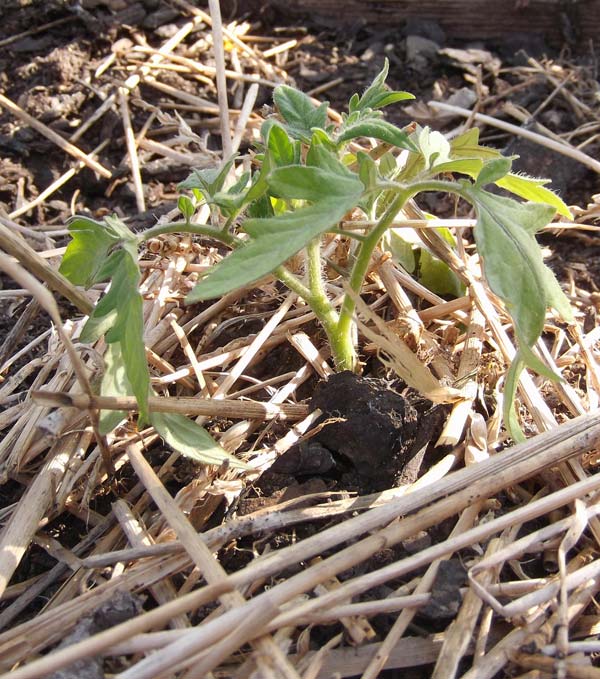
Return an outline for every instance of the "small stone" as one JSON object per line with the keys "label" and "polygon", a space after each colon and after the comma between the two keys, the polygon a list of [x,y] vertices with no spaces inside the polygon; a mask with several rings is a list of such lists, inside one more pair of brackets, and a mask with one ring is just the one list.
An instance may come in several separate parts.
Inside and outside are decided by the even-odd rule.
{"label": "small stone", "polygon": [[417,67],[417,68],[429,62],[433,61],[437,58],[439,47],[437,43],[427,38],[416,35],[408,35],[405,42],[406,50],[406,59],[409,64]]}

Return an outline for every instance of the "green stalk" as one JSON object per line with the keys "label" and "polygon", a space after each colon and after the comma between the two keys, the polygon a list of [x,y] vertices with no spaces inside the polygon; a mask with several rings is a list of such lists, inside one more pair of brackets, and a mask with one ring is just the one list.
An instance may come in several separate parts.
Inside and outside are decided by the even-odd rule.
{"label": "green stalk", "polygon": [[[386,184],[384,188],[389,190],[396,191],[398,195],[394,199],[378,223],[360,244],[350,277],[349,286],[354,293],[359,294],[368,270],[372,255],[377,245],[407,201],[413,196],[421,192],[430,191],[443,191],[462,194],[460,185],[454,182],[433,180],[416,183],[408,186],[395,183]],[[351,338],[352,322],[355,309],[355,303],[349,295],[345,295],[335,333],[335,344],[347,347],[352,344]],[[356,370],[357,366],[355,359],[351,365],[347,363],[343,369]],[[334,356],[338,365],[337,355],[334,350]],[[353,347],[351,353],[355,356]],[[334,343],[332,339],[332,349]]]}
{"label": "green stalk", "polygon": [[324,329],[330,342],[337,366],[337,356],[344,348],[336,342],[335,331],[338,320],[338,315],[327,296],[322,279],[320,239],[316,238],[307,245],[307,271],[308,285],[306,285],[282,266],[278,267],[274,272],[275,276],[294,292],[304,299],[314,313]]}
{"label": "green stalk", "polygon": [[321,238],[315,238],[306,246],[307,262],[308,286],[310,290],[310,298],[308,302],[319,320],[327,335],[337,369],[341,371],[352,368],[356,362],[356,354],[350,337],[340,335],[337,331],[339,316],[333,307],[328,297],[323,283],[321,255]]}
{"label": "green stalk", "polygon": [[232,235],[204,224],[197,224],[183,221],[181,222],[175,222],[157,225],[137,234],[139,243],[160,235],[171,233],[190,233],[212,238],[232,247],[237,247],[241,242],[239,239]]}

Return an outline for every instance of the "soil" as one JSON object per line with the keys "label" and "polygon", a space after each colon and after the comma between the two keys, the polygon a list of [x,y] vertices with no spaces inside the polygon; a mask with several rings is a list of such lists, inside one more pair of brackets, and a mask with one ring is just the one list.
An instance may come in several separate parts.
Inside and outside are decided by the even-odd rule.
{"label": "soil", "polygon": [[[318,385],[310,382],[310,405],[324,414],[306,439],[283,455],[242,497],[238,513],[254,511],[259,506],[317,492],[338,490],[371,493],[414,480],[422,471],[423,456],[431,464],[432,442],[438,437],[444,412],[402,391],[403,386],[343,372]],[[131,38],[140,31],[151,45],[160,45],[169,26],[183,22],[180,14],[162,0],[146,0],[122,5],[110,2],[84,3],[81,12],[67,2],[19,3],[12,0],[0,9],[0,40],[50,22],[53,26],[0,47],[0,90],[16,104],[55,131],[67,137],[97,109],[100,100],[91,78],[118,40]],[[288,69],[299,88],[306,91],[340,77],[341,82],[325,94],[337,110],[343,110],[351,93],[362,90],[379,70],[384,55],[392,61],[391,87],[406,89],[427,100],[436,90],[455,91],[464,86],[464,69],[454,61],[425,54],[409,62],[395,31],[376,32],[362,26],[341,35],[332,28],[305,25],[273,26],[264,14],[256,31],[301,39],[302,45]],[[98,155],[99,161],[116,175],[109,183],[86,168],[18,223],[61,231],[74,208],[99,218],[113,211],[140,227],[152,224],[156,218],[173,207],[176,184],[187,176],[189,169],[166,162],[142,166],[147,211],[137,215],[135,195],[128,171],[120,117],[110,112],[78,143],[87,154],[107,139],[109,143]],[[25,201],[33,199],[74,164],[71,159],[34,131],[0,108],[0,214],[9,213]],[[525,142],[502,139],[496,142],[508,153],[522,156],[518,170],[551,178],[568,204],[585,205],[592,195],[600,191],[598,177],[578,164]],[[544,235],[541,241],[553,251],[548,262],[564,281],[572,277],[578,286],[592,294],[600,294],[600,243],[595,235]],[[454,616],[458,604],[453,594],[465,577],[459,562],[450,561],[440,575],[431,604],[421,612],[419,623],[433,630],[436,621]],[[26,312],[26,302],[0,300],[0,345],[14,326],[14,319]],[[46,553],[36,548],[23,561],[14,582],[30,577],[48,568]],[[47,327],[47,319],[39,313],[29,320],[23,333],[11,344],[12,353]],[[537,92],[516,93],[514,103],[530,107],[549,94],[547,89]],[[410,30],[429,40],[445,40],[433,24],[420,24]],[[556,103],[554,120],[557,132],[570,127],[564,107]],[[7,506],[15,501],[18,488],[10,481],[10,492],[0,487],[0,504]],[[145,86],[142,93],[146,103],[160,107],[163,98]],[[149,114],[143,106],[131,107],[138,130]],[[245,557],[222,557],[229,570],[244,566]],[[291,369],[283,350],[276,357],[278,373]],[[399,124],[409,123],[412,116],[401,109],[390,117]],[[219,343],[251,330],[243,325],[220,338]],[[274,547],[293,539],[285,534],[269,537]],[[319,530],[317,524],[298,527],[300,536]],[[188,90],[190,85],[174,72],[171,82]],[[28,354],[28,360],[43,353],[43,344]],[[598,141],[585,149],[592,156],[600,147]],[[269,104],[268,93],[261,92],[259,103]],[[218,149],[218,139],[212,134],[208,145]],[[63,234],[53,237],[56,247],[64,243]],[[100,500],[104,506],[115,496],[112,492]],[[551,50],[537,41],[536,53]],[[14,287],[12,281],[1,279],[3,289]],[[125,479],[123,493],[133,485],[133,479]],[[495,87],[499,89],[512,85],[507,78]],[[578,57],[585,66],[591,57],[584,53]],[[382,562],[394,555],[381,554],[374,557]],[[175,469],[172,493],[180,482]],[[389,627],[389,621],[383,620],[381,631]],[[407,554],[412,547],[408,544],[401,547]],[[590,306],[591,324],[596,310]]]}

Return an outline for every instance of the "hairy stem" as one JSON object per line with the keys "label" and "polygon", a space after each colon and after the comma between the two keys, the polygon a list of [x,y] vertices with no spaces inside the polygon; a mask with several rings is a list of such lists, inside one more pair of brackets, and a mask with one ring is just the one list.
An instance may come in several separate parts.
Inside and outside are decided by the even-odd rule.
{"label": "hairy stem", "polygon": [[226,232],[204,224],[199,224],[183,222],[175,222],[157,225],[137,234],[139,243],[157,236],[170,233],[191,233],[211,238],[233,247],[240,245],[242,241],[236,237]]}
{"label": "hairy stem", "polygon": [[306,246],[308,285],[311,297],[307,300],[324,329],[327,335],[336,367],[339,370],[353,369],[356,363],[356,354],[350,336],[346,336],[338,332],[339,316],[333,307],[326,293],[322,275],[321,248],[321,238],[315,238]]}
{"label": "hairy stem", "polygon": [[[359,247],[352,270],[349,285],[352,290],[358,294],[361,289],[368,270],[372,255],[378,243],[408,200],[413,196],[421,192],[430,191],[443,191],[463,195],[460,185],[454,182],[433,180],[415,183],[411,185],[403,185],[395,183],[386,184],[385,188],[398,193],[378,223],[369,234],[365,236]],[[343,302],[335,334],[340,337],[341,342],[343,337],[346,344],[351,343],[352,320],[355,308],[355,304],[350,296],[346,295]],[[356,363],[350,369],[356,369]]]}

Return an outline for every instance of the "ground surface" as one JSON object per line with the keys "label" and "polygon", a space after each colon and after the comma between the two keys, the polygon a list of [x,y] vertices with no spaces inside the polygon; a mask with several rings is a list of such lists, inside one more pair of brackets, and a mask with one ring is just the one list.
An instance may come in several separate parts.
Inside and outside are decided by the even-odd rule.
{"label": "ground surface", "polygon": [[[599,68],[590,50],[559,56],[541,42],[476,47],[484,50],[470,63],[464,55],[439,55],[431,50],[451,44],[434,25],[416,23],[407,30],[373,31],[361,26],[350,34],[307,24],[290,26],[275,23],[266,11],[260,19],[249,17],[251,34],[276,37],[275,45],[294,39],[298,44],[272,61],[304,91],[324,87],[333,108],[343,110],[351,93],[362,90],[380,69],[384,56],[391,60],[391,86],[412,91],[420,98],[444,98],[466,86],[476,90],[485,113],[498,114],[506,99],[530,112],[541,109],[537,119],[558,136],[584,127],[598,117],[557,94],[548,102],[555,86],[542,76],[527,83],[527,56],[541,58],[544,54],[575,78],[581,76],[580,103],[592,111],[595,94],[584,86]],[[179,8],[158,0],[131,3],[107,2],[83,3],[78,13],[67,3],[7,3],[0,13],[0,92],[37,120],[68,139],[92,116],[113,85],[124,81],[137,62],[124,56],[134,43],[158,48],[187,18]],[[77,163],[52,142],[0,108],[0,215],[30,230],[26,235],[37,249],[59,247],[65,244],[65,223],[75,211],[101,218],[114,211],[137,228],[146,228],[175,206],[177,185],[191,169],[174,155],[152,155],[152,147],[145,147],[140,163],[146,208],[142,212],[129,169],[121,115],[112,109],[74,141],[87,154],[104,143],[96,158],[113,175],[107,180],[85,167],[40,204],[20,215],[20,210]],[[318,378],[312,377],[298,393],[299,399],[312,396],[313,404],[330,417],[346,416],[352,423],[350,430],[331,427],[309,440],[310,450],[294,448],[240,501],[240,515],[310,493],[353,491],[363,494],[385,490],[390,485],[415,480],[420,466],[405,474],[404,463],[438,435],[442,425],[430,406],[408,401],[382,384],[342,385],[343,399],[319,389],[313,394]],[[192,148],[208,158],[221,147],[215,111],[199,112],[198,97],[214,100],[214,85],[207,77],[191,80],[174,71],[161,71],[161,83],[189,95],[188,104],[147,83],[135,90],[130,102],[134,130],[139,131],[157,112],[189,114],[194,131],[204,138]],[[521,154],[520,170],[552,179],[566,203],[580,206],[582,221],[593,215],[592,195],[600,193],[598,176],[577,162],[486,128],[482,137],[511,154]],[[541,239],[551,252],[548,260],[563,282],[570,282],[587,295],[588,331],[594,327],[600,292],[600,246],[596,232],[546,233]],[[28,305],[28,297],[0,297],[0,343],[9,336],[1,360],[7,360],[49,326],[46,317],[34,308],[18,337],[10,333]],[[263,327],[259,313],[272,310],[250,300],[236,310],[249,316],[243,325],[230,324],[203,348],[212,351]],[[88,501],[89,511],[104,514],[119,495],[136,490],[130,469],[121,469],[117,487],[104,483]],[[67,547],[73,547],[86,531],[85,517],[63,513],[46,531]],[[299,369],[298,356],[283,348],[250,373],[254,379],[269,379]],[[45,573],[55,562],[43,545],[32,547],[17,570],[13,585]],[[228,570],[238,570],[248,562],[256,546],[253,537],[224,547],[220,559]],[[441,632],[457,611],[447,601],[447,609],[422,609],[416,631]],[[358,438],[370,425],[360,420],[359,407],[342,409],[351,392],[353,403],[376,410],[386,421],[367,444]],[[6,483],[0,487],[0,510],[7,511],[21,497],[21,469],[12,468]],[[165,485],[174,494],[191,482],[198,470],[179,461]],[[207,26],[199,24],[189,39],[190,50],[209,66],[213,63],[206,45]],[[361,568],[379,567],[411,553],[410,543],[380,552]],[[151,124],[147,139],[169,143],[177,129],[171,116],[161,127]],[[8,375],[46,352],[43,342],[12,363]],[[285,531],[269,537],[271,547],[293,544],[297,533]],[[453,205],[432,202],[422,207],[441,217],[452,216]],[[216,526],[225,508],[195,508],[210,518],[205,527]],[[383,614],[374,620],[375,632],[383,638],[394,620]],[[600,156],[600,144],[592,127],[585,150],[592,158]],[[29,620],[42,606],[41,598],[30,603],[14,620]],[[297,535],[306,538],[330,522],[300,524]],[[427,541],[446,540],[451,528],[441,524],[430,531]],[[383,451],[378,465],[359,456],[365,446]],[[150,460],[155,467],[168,460],[168,451],[155,449]],[[407,124],[415,115],[416,110],[391,114],[396,123]],[[270,106],[270,89],[261,87],[256,106]],[[464,574],[461,567],[443,576],[456,587]],[[9,409],[33,382],[25,378],[16,397],[2,404]],[[334,636],[329,627],[316,631],[317,646]],[[425,121],[446,131],[460,121],[435,120]],[[60,302],[63,317],[75,313],[67,303]],[[369,358],[371,374],[379,374],[381,366]],[[7,38],[27,30],[32,32],[4,45]],[[3,278],[4,291],[17,285]],[[313,469],[297,455],[307,454]],[[265,438],[279,436],[276,426]],[[94,75],[104,64],[107,75]],[[429,675],[415,669],[414,677]],[[406,42],[407,35],[423,39]],[[241,103],[231,91],[237,109]],[[44,596],[54,593],[55,582]],[[587,139],[579,133],[577,144]],[[517,50],[530,47],[529,54]],[[106,61],[114,54],[116,63]]]}

